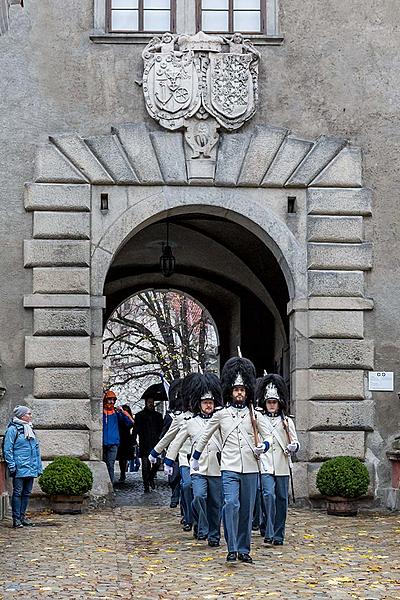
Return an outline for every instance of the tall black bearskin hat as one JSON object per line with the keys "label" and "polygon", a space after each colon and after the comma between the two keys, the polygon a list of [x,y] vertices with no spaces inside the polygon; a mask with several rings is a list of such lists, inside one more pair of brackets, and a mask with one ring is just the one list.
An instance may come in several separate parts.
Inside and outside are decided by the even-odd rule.
{"label": "tall black bearskin hat", "polygon": [[201,411],[201,401],[205,399],[214,399],[214,407],[222,406],[222,390],[219,378],[213,373],[206,373],[202,374],[198,373],[194,373],[192,377],[188,381],[185,390],[189,398],[189,410],[195,414],[199,414]]}
{"label": "tall black bearskin hat", "polygon": [[256,391],[256,398],[258,406],[265,409],[266,405],[266,401],[268,398],[277,399],[281,410],[286,414],[289,409],[289,396],[288,389],[284,380],[279,374],[269,374],[259,379]]}
{"label": "tall black bearskin hat", "polygon": [[238,357],[233,357],[226,362],[222,370],[221,376],[221,380],[224,404],[232,402],[232,390],[234,386],[244,386],[247,392],[246,397],[246,404],[254,403],[256,376],[255,368],[253,364],[249,359]]}
{"label": "tall black bearskin hat", "polygon": [[180,396],[181,392],[182,380],[181,378],[177,378],[172,381],[169,388],[168,392],[168,396],[169,402],[168,407],[170,411],[174,411],[179,410],[179,406],[181,402]]}
{"label": "tall black bearskin hat", "polygon": [[192,380],[198,376],[198,373],[190,373],[184,377],[182,381],[180,396],[180,400],[178,410],[181,410],[183,412],[190,410],[190,397],[192,384]]}

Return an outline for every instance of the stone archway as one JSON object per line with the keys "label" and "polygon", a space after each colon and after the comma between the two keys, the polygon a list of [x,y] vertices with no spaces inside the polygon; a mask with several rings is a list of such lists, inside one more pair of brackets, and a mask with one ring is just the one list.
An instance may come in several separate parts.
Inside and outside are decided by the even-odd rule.
{"label": "stone archway", "polygon": [[364,338],[364,312],[373,308],[373,302],[366,297],[364,275],[372,266],[372,247],[364,238],[364,220],[371,215],[371,192],[361,187],[361,152],[341,140],[324,136],[313,142],[294,137],[286,130],[265,126],[247,132],[221,135],[214,179],[188,183],[185,152],[182,133],[150,131],[142,124],[115,127],[110,135],[82,138],[76,135],[56,136],[39,151],[35,182],[26,186],[25,210],[33,212],[33,238],[25,243],[25,267],[33,270],[33,290],[24,299],[25,308],[33,310],[32,332],[26,338],[26,367],[34,369],[33,400],[46,459],[62,453],[67,434],[71,452],[99,466],[101,448],[100,405],[102,374],[101,335],[104,279],[113,256],[129,237],[145,226],[168,215],[192,211],[223,214],[252,231],[273,252],[285,276],[290,294],[288,309],[291,320],[291,378],[296,407],[297,426],[303,440],[302,461],[296,465],[303,498],[315,494],[314,475],[319,462],[337,453],[338,444],[342,452],[365,458],[367,432],[373,429],[373,405],[364,385],[364,371],[373,368],[373,342]]}

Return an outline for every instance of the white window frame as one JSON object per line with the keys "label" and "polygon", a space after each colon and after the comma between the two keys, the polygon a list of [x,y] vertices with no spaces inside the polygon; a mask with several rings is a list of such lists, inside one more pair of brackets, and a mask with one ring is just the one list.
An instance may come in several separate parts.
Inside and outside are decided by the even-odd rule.
{"label": "white window frame", "polygon": [[[94,0],[94,29],[90,36],[91,40],[96,43],[122,43],[147,44],[149,40],[154,37],[155,33],[139,32],[133,32],[119,33],[107,32],[106,21],[106,0]],[[266,3],[265,13],[267,26],[265,33],[255,34],[245,34],[243,35],[257,45],[280,45],[283,41],[283,37],[279,34],[278,23],[279,11],[278,0],[260,0]],[[176,33],[180,35],[184,33],[190,35],[196,33],[196,0],[176,0]]]}

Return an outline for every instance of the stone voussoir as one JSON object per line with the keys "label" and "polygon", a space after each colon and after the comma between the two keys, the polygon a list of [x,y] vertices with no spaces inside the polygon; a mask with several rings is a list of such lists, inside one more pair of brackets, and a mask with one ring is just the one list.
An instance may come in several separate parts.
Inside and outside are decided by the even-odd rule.
{"label": "stone voussoir", "polygon": [[373,369],[374,365],[374,344],[372,340],[353,340],[331,339],[327,340],[323,339],[314,339],[309,341],[309,366],[312,368],[338,368],[349,369],[353,368],[358,369]]}
{"label": "stone voussoir", "polygon": [[307,192],[308,210],[308,214],[331,215],[350,215],[371,216],[372,212],[372,193],[370,189],[364,188],[359,189],[345,188],[309,188]]}
{"label": "stone voussoir", "polygon": [[60,336],[52,337],[46,336],[40,337],[26,336],[25,341],[25,366],[29,368],[42,367],[48,367],[69,366],[73,367],[90,366],[91,362],[91,355],[90,336],[78,337],[72,336],[68,337]]}

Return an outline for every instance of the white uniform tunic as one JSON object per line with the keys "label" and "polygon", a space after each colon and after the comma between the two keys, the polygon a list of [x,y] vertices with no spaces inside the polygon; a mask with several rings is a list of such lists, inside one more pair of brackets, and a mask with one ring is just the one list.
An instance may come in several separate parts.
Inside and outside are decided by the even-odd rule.
{"label": "white uniform tunic", "polygon": [[[263,472],[278,476],[284,476],[290,474],[289,468],[290,464],[290,454],[285,451],[289,441],[287,434],[284,428],[281,415],[273,417],[268,415],[263,412],[257,411],[259,420],[263,423],[268,432],[267,440],[270,442],[270,448],[267,453],[261,455],[261,463],[263,468]],[[299,444],[295,427],[292,419],[287,417],[289,426],[290,442]]]}
{"label": "white uniform tunic", "polygon": [[[232,471],[240,473],[257,473],[259,468],[257,460],[252,449],[256,446],[249,410],[247,406],[240,408],[236,408],[233,406],[228,406],[217,410],[209,421],[205,431],[196,445],[195,450],[200,453],[204,450],[213,433],[219,430],[222,440],[221,471]],[[266,425],[258,417],[257,413],[254,413],[257,429],[260,434],[263,441],[267,439],[268,431]]]}
{"label": "white uniform tunic", "polygon": [[[194,417],[185,419],[181,428],[174,440],[169,446],[167,454],[167,459],[175,460],[178,452],[183,444],[186,449],[187,445],[186,441],[189,441],[189,454],[191,454],[193,449],[204,433],[212,417],[209,419],[203,418],[199,415]],[[205,447],[199,460],[200,467],[198,472],[191,469],[191,474],[199,474],[205,476],[220,476],[220,465],[218,460],[217,453],[220,453],[222,448],[222,440],[219,431],[216,431],[210,438]]]}
{"label": "white uniform tunic", "polygon": [[[172,415],[172,421],[170,426],[168,430],[165,434],[159,441],[153,449],[159,454],[168,448],[171,442],[174,440],[186,418],[191,417],[192,413],[188,411],[184,412],[177,413]],[[189,466],[187,455],[191,449],[190,442],[181,449],[179,456],[179,466]]]}

